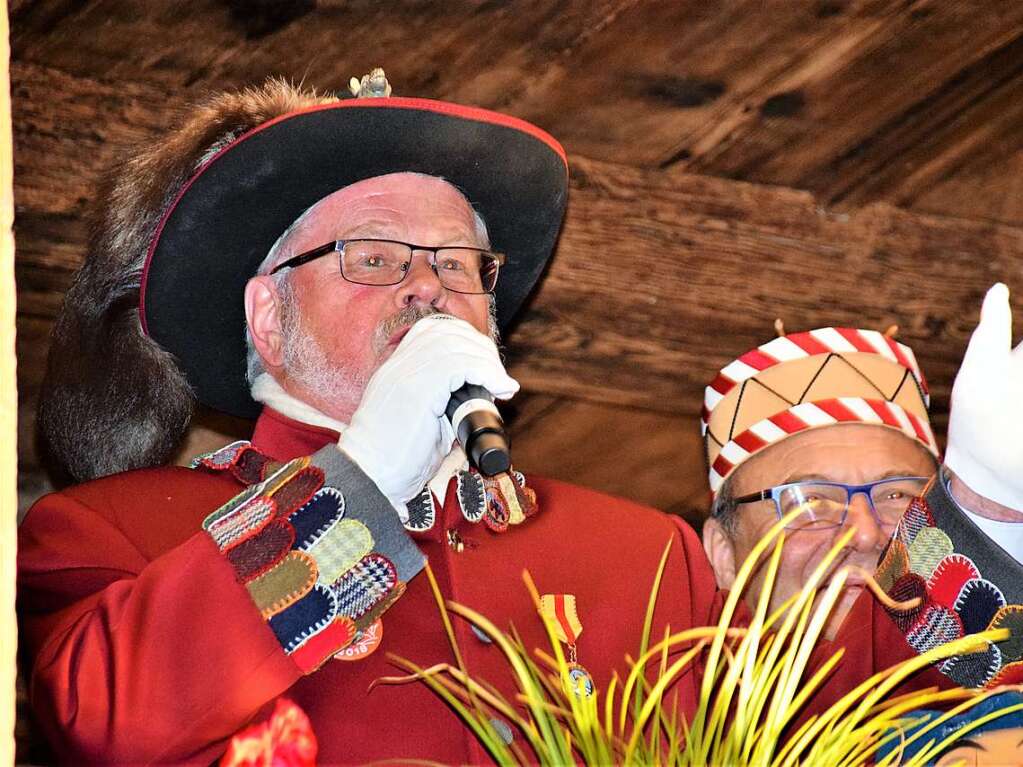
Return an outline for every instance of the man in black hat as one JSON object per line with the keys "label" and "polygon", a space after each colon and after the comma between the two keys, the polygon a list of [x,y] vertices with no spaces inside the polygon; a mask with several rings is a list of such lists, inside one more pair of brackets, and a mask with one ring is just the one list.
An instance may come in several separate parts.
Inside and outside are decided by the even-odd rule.
{"label": "man in black hat", "polygon": [[[428,559],[443,594],[480,609],[499,625],[514,623],[528,647],[546,646],[545,630],[520,575],[529,570],[567,636],[582,685],[605,686],[637,648],[650,588],[665,544],[672,548],[653,630],[711,623],[717,598],[713,579],[693,531],[662,514],[572,486],[505,473],[488,479],[469,469],[444,412],[453,391],[468,381],[506,398],[519,388],[503,369],[493,338],[507,325],[544,268],[562,220],[567,189],[565,153],[550,135],[515,118],[439,102],[394,98],[323,99],[274,82],[260,90],[219,97],[202,106],[162,143],[132,153],[106,196],[98,233],[61,314],[51,353],[40,419],[55,453],[82,484],[38,501],[20,529],[21,633],[33,664],[33,706],[57,750],[70,761],[209,763],[246,724],[264,720],[283,693],[308,713],[325,763],[362,762],[389,756],[466,763],[486,758],[476,739],[424,684],[369,687],[394,671],[388,653],[425,665],[455,661],[427,578],[419,573]],[[193,468],[148,468],[165,462],[189,421],[193,393],[202,403],[228,413],[258,417],[252,439],[199,458]],[[513,699],[514,690],[499,649],[477,628],[456,620],[454,632],[470,667]],[[678,685],[683,705],[694,707],[697,689],[691,675]]]}
{"label": "man in black hat", "polygon": [[[561,145],[537,127],[503,115],[435,101],[395,98],[323,99],[274,82],[261,90],[219,97],[200,107],[165,141],[132,154],[108,195],[89,255],[67,298],[54,338],[40,418],[55,453],[83,484],[44,498],[29,513],[20,531],[19,576],[22,634],[32,666],[32,699],[40,720],[64,759],[93,762],[210,762],[246,724],[265,720],[282,694],[308,713],[326,764],[392,757],[464,763],[486,759],[470,730],[423,684],[370,687],[393,670],[389,653],[425,666],[455,660],[423,568],[427,559],[443,595],[478,609],[501,627],[513,622],[527,648],[546,646],[546,632],[520,576],[529,570],[574,664],[577,690],[604,689],[639,645],[649,594],[661,554],[670,549],[651,634],[713,623],[720,597],[698,539],[680,520],[570,485],[508,473],[486,478],[468,468],[444,413],[452,392],[471,382],[507,398],[518,388],[502,367],[492,336],[512,319],[545,266],[560,226],[567,192],[567,165]],[[204,404],[235,415],[259,416],[251,439],[198,458],[192,469],[160,468],[187,425],[194,395]],[[476,625],[454,621],[462,662],[512,700],[516,694],[501,652]],[[910,652],[887,619],[869,614],[858,636],[893,649],[883,666]],[[830,680],[846,689],[874,669],[872,654],[851,654]],[[695,710],[700,684],[689,672],[675,686],[682,712]],[[501,737],[516,738],[505,721],[493,721]]]}

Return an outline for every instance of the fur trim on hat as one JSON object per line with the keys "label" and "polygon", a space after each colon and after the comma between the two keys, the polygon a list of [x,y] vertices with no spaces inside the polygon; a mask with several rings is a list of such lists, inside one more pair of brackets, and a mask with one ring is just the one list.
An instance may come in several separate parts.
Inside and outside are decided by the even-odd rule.
{"label": "fur trim on hat", "polygon": [[86,259],[67,294],[54,330],[39,405],[39,423],[50,453],[75,480],[83,481],[129,469],[163,464],[170,458],[189,424],[194,408],[194,395],[173,357],[142,333],[138,312],[140,282],[149,245],[157,223],[184,183],[219,150],[242,134],[273,117],[334,100],[271,78],[260,88],[212,96],[182,117],[180,130],[124,154],[117,173],[105,183],[94,214],[95,222]]}

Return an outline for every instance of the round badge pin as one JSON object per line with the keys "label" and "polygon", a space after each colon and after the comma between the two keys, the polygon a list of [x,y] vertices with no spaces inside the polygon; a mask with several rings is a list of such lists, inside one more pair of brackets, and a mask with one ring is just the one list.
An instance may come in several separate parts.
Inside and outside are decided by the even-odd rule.
{"label": "round badge pin", "polygon": [[351,643],[333,656],[335,660],[346,661],[358,661],[367,657],[377,649],[382,641],[383,631],[382,619],[377,619],[371,625],[359,632]]}

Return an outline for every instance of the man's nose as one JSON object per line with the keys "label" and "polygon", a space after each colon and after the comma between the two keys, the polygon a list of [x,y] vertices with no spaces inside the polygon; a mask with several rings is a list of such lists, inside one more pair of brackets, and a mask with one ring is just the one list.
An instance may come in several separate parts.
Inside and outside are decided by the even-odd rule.
{"label": "man's nose", "polygon": [[447,291],[441,283],[431,264],[431,254],[423,251],[414,251],[406,278],[398,286],[396,297],[400,307],[416,304],[423,306],[431,306],[442,309],[446,301]]}
{"label": "man's nose", "polygon": [[856,529],[850,545],[858,551],[866,552],[880,548],[886,543],[887,535],[881,527],[870,506],[869,500],[865,494],[857,493],[851,498],[845,524]]}

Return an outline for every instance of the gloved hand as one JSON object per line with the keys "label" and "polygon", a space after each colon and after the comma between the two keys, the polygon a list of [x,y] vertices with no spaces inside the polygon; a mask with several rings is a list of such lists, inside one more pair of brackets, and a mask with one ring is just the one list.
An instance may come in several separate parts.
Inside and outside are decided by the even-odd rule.
{"label": "gloved hand", "polygon": [[519,384],[506,373],[494,343],[466,322],[447,315],[432,315],[415,323],[389,358],[377,370],[368,382],[361,401],[338,445],[377,486],[396,508],[415,496],[433,476],[452,447],[454,434],[445,412],[451,393],[467,383],[483,386],[499,399],[509,399],[519,388]]}
{"label": "gloved hand", "polygon": [[981,311],[981,318],[970,340],[953,387],[945,463],[971,490],[984,497],[1013,509],[1023,511],[1023,363],[1023,343],[1012,349],[1012,318],[1007,285],[998,282],[986,294]]}

